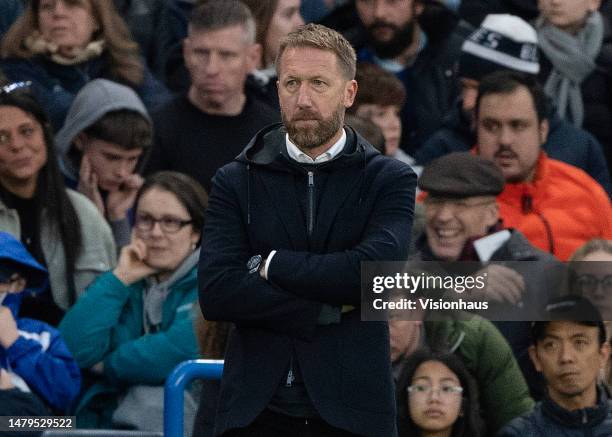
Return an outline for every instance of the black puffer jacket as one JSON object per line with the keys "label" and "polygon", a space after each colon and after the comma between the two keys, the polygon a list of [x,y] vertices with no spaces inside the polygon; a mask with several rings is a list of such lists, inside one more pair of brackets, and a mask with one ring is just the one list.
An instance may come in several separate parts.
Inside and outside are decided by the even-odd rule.
{"label": "black puffer jacket", "polygon": [[496,437],[612,437],[612,401],[608,397],[603,388],[598,388],[598,404],[594,407],[572,411],[568,411],[562,408],[547,397],[542,402],[538,402],[531,413],[518,417],[512,421],[498,433]]}

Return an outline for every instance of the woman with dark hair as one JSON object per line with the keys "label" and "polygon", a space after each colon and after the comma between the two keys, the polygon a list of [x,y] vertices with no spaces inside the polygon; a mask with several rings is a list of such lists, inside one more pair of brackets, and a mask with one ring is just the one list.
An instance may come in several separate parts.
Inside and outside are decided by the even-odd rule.
{"label": "woman with dark hair", "polygon": [[117,267],[96,280],[66,315],[60,326],[67,345],[82,369],[88,369],[94,376],[95,383],[83,395],[76,412],[79,427],[95,427],[126,426],[141,429],[155,430],[158,423],[160,429],[163,409],[163,383],[172,369],[182,361],[199,357],[193,324],[194,305],[197,299],[197,267],[199,256],[199,247],[207,202],[206,192],[195,180],[181,173],[165,171],[154,174],[145,180],[135,199],[135,220],[131,243],[122,248]]}
{"label": "woman with dark hair", "polygon": [[403,368],[397,384],[398,418],[398,428],[400,437],[479,437],[484,436],[482,421],[479,412],[478,391],[476,383],[464,364],[458,356],[448,353],[436,353],[422,348],[413,353]]}
{"label": "woman with dark hair", "polygon": [[241,0],[250,8],[256,23],[256,42],[262,46],[262,53],[257,70],[253,74],[260,95],[258,97],[275,108],[279,108],[276,84],[276,74],[275,61],[282,38],[305,23],[300,13],[301,0]]}
{"label": "woman with dark hair", "polygon": [[15,22],[4,36],[0,44],[0,67],[10,80],[32,80],[34,90],[41,103],[49,112],[53,127],[59,129],[76,93],[90,80],[97,78],[107,78],[131,87],[139,94],[146,106],[150,109],[165,101],[169,96],[165,87],[155,79],[146,67],[140,55],[138,46],[132,39],[125,23],[115,10],[113,2],[106,0],[31,0],[21,17]]}
{"label": "woman with dark hair", "polygon": [[37,261],[48,268],[51,286],[36,297],[25,296],[19,316],[42,320],[56,326],[63,314],[74,302],[78,296],[97,275],[113,266],[115,262],[115,247],[110,228],[92,203],[82,195],[65,187],[56,159],[53,135],[45,113],[32,95],[27,91],[24,83],[8,84],[0,89],[0,230],[5,231],[20,239]]}

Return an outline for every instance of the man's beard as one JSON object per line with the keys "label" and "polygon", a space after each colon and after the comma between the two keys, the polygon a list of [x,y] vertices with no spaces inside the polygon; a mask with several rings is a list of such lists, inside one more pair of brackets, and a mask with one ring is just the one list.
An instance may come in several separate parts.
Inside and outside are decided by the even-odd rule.
{"label": "man's beard", "polygon": [[[367,30],[368,43],[373,49],[377,57],[384,59],[390,59],[398,57],[406,49],[413,43],[414,37],[414,31],[415,25],[414,21],[410,21],[401,28],[396,25],[377,20],[368,27]],[[387,41],[380,41],[374,38],[375,29],[380,28],[389,28],[393,29],[393,35],[391,39]]]}
{"label": "man's beard", "polygon": [[[343,105],[339,106],[328,119],[321,119],[314,114],[308,112],[304,112],[296,114],[297,118],[291,121],[286,118],[285,114],[281,112],[283,122],[287,130],[290,139],[301,149],[313,149],[323,145],[333,138],[342,126],[343,114],[345,109]],[[316,120],[317,124],[313,127],[300,127],[296,126],[296,122],[303,119]]]}

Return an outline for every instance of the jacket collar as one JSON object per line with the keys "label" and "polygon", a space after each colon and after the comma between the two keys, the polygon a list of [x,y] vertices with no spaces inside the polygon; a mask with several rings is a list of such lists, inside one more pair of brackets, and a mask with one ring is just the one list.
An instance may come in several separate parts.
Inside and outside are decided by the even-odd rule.
{"label": "jacket collar", "polygon": [[557,404],[546,394],[542,402],[542,408],[543,414],[547,416],[564,427],[573,428],[580,428],[597,426],[604,421],[610,408],[608,396],[602,386],[597,386],[597,403],[595,406],[573,411],[568,411]]}

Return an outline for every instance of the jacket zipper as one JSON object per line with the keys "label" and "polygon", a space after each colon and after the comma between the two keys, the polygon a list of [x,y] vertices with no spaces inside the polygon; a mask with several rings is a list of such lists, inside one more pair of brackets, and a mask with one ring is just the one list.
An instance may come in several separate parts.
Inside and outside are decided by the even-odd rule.
{"label": "jacket zipper", "polygon": [[290,359],[290,364],[289,369],[286,380],[286,387],[291,387],[295,378],[294,376],[293,367],[293,352]]}
{"label": "jacket zipper", "polygon": [[314,225],[314,171],[308,171],[308,223],[307,225],[308,237],[312,236]]}

